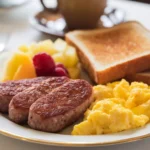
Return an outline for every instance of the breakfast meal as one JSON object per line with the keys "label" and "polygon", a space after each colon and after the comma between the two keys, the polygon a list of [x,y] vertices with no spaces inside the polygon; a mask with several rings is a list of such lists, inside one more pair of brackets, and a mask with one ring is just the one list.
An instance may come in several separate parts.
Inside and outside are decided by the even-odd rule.
{"label": "breakfast meal", "polygon": [[[90,30],[72,31],[66,34],[66,41],[59,39],[53,42],[50,39],[29,45],[22,45],[14,52],[12,54],[5,63],[3,72],[1,72],[0,85],[0,112],[6,114],[8,111],[8,118],[15,123],[24,125],[24,124],[33,129],[52,133],[59,132],[71,125],[73,126],[71,135],[91,135],[110,134],[142,127],[149,123],[150,119],[150,74],[148,70],[150,67],[150,32],[137,22],[127,22],[114,26],[116,27]],[[84,73],[89,76],[88,80],[82,75]],[[82,68],[84,68],[88,74],[86,74]]]}
{"label": "breakfast meal", "polygon": [[149,52],[150,46],[150,32],[146,29],[139,23],[135,22],[127,22],[115,26],[111,28],[97,29],[86,31],[73,31],[67,34],[66,35],[66,41],[77,48],[78,55],[83,67],[84,67],[89,74],[91,78],[98,84],[103,84],[117,80],[121,79],[130,74],[133,74],[150,69],[150,50]]}

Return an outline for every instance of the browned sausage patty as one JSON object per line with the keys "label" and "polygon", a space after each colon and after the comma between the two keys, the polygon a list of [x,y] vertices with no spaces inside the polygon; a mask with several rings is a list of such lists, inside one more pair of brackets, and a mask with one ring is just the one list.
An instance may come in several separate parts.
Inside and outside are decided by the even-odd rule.
{"label": "browned sausage patty", "polygon": [[8,112],[8,106],[10,102],[10,101],[12,98],[14,96],[20,92],[21,92],[32,85],[35,84],[39,83],[48,78],[49,77],[37,77],[39,78],[28,79],[13,81],[6,82],[0,83],[0,112]]}
{"label": "browned sausage patty", "polygon": [[83,80],[71,80],[60,87],[52,91],[51,93],[46,95],[46,96],[39,99],[34,103],[31,106],[29,112],[28,123],[31,128],[44,131],[51,132],[57,132],[61,130],[67,126],[71,124],[81,117],[86,110],[92,102],[93,101],[92,94],[92,87],[87,81]]}
{"label": "browned sausage patty", "polygon": [[28,117],[29,109],[32,104],[38,99],[44,96],[50,92],[54,89],[60,86],[69,81],[69,78],[65,77],[52,77],[48,79],[43,81],[41,84],[34,85],[31,87],[27,89],[22,92],[19,93],[15,96],[13,98],[10,103],[9,108],[9,118],[13,121],[17,123],[23,123],[27,121]]}

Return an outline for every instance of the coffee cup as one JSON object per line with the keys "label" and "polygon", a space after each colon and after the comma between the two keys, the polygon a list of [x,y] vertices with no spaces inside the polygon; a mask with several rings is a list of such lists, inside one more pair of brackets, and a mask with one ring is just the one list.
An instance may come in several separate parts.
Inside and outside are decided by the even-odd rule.
{"label": "coffee cup", "polygon": [[97,26],[100,16],[103,15],[104,9],[105,9],[107,0],[57,0],[57,4],[56,8],[48,8],[46,4],[45,5],[45,0],[40,0],[42,4],[43,5],[45,10],[49,11],[51,13],[56,13],[60,12],[63,16],[66,22],[69,29],[89,29],[94,28]]}

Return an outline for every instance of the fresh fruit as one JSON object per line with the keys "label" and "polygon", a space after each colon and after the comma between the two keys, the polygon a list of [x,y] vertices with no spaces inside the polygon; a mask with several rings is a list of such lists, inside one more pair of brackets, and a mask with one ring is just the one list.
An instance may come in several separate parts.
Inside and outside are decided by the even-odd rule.
{"label": "fresh fruit", "polygon": [[73,67],[78,63],[78,59],[75,48],[70,46],[68,46],[68,48],[64,55],[64,57],[66,58],[67,64],[66,62],[66,67]]}
{"label": "fresh fruit", "polygon": [[33,56],[39,53],[44,52],[50,55],[52,55],[57,52],[54,48],[53,43],[51,40],[46,40],[38,43],[34,43],[29,46],[29,47],[25,45],[20,46],[19,49],[21,51],[26,53],[30,53],[28,54],[32,57],[35,57]]}
{"label": "fresh fruit", "polygon": [[70,78],[75,79],[79,78],[80,76],[80,68],[78,67],[74,67],[72,68],[67,68],[70,76]]}
{"label": "fresh fruit", "polygon": [[17,70],[14,75],[13,80],[17,80],[21,79],[32,78],[36,77],[36,73],[34,68],[33,67],[35,66],[32,65],[30,66],[26,64],[27,65],[24,64],[20,66],[19,66]]}
{"label": "fresh fruit", "polygon": [[56,66],[56,68],[59,67],[64,69],[68,75],[69,75],[68,71],[63,64],[59,63],[57,63]]}
{"label": "fresh fruit", "polygon": [[52,57],[49,55],[45,53],[40,53],[38,54],[33,57],[33,61],[36,71],[37,76],[50,76],[54,75],[55,69],[55,63]]}
{"label": "fresh fruit", "polygon": [[12,57],[13,53],[9,51],[10,52],[7,51],[5,51],[1,53],[0,56],[0,82],[3,80],[4,76],[5,65],[7,61],[8,60]]}
{"label": "fresh fruit", "polygon": [[25,53],[29,52],[29,47],[26,45],[21,45],[19,48],[19,49],[21,52],[25,52]]}
{"label": "fresh fruit", "polygon": [[[56,51],[54,48],[53,43],[51,40],[46,40],[42,42],[39,42],[33,50],[33,54],[35,55],[41,52],[44,52],[50,55],[52,55],[57,52]],[[32,51],[32,46],[31,49]]]}
{"label": "fresh fruit", "polygon": [[[50,40],[46,40],[38,43],[34,43],[29,46],[23,45],[18,49],[22,52],[23,52],[33,59],[34,65],[35,65],[36,73],[39,76],[45,76],[43,75],[49,76],[53,76],[55,75],[55,70],[56,70],[56,72],[65,72],[64,74],[69,74],[67,75],[72,77],[70,78],[78,78],[79,74],[80,74],[80,70],[77,66],[79,63],[78,57],[75,48],[67,44],[64,40],[60,39],[57,39],[54,43]],[[38,54],[40,53],[45,53],[50,56],[43,56]],[[56,64],[56,68],[60,67],[61,69],[62,67],[63,71],[60,69],[57,70],[54,66],[55,62]],[[64,73],[57,73],[59,74],[63,74]],[[70,70],[69,73],[68,72],[68,70]]]}
{"label": "fresh fruit", "polygon": [[[15,80],[17,80],[25,78],[32,78],[36,77],[36,75],[35,70],[33,65],[32,60],[28,55],[22,52],[15,52],[10,58],[6,64],[3,75],[2,80],[5,81],[13,80],[15,77]],[[27,68],[25,69],[20,69],[22,68]],[[22,66],[21,68],[19,67]],[[31,71],[28,71],[29,70]],[[17,73],[18,72],[20,73]]]}
{"label": "fresh fruit", "polygon": [[67,76],[68,78],[68,75],[66,71],[64,71],[66,70],[60,67],[56,67],[55,70],[55,75],[58,76]]}
{"label": "fresh fruit", "polygon": [[67,44],[64,40],[60,39],[57,39],[54,43],[54,49],[58,52],[65,52],[65,50],[66,50],[68,45]]}
{"label": "fresh fruit", "polygon": [[63,53],[59,52],[60,53],[57,53],[52,56],[55,62],[58,63],[62,63],[65,67],[66,65],[66,61],[64,56]]}

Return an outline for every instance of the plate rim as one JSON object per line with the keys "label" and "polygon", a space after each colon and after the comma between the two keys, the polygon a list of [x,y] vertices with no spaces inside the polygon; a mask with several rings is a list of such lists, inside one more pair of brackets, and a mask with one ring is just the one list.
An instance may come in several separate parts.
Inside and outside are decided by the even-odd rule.
{"label": "plate rim", "polygon": [[[131,138],[119,140],[115,140],[111,142],[100,142],[84,143],[86,142],[80,143],[65,142],[61,142],[55,141],[57,142],[45,140],[40,139],[30,138],[25,137],[12,133],[5,131],[1,129],[0,130],[0,134],[8,137],[22,141],[29,142],[29,143],[33,143],[45,145],[55,146],[60,147],[58,146],[69,147],[96,147],[105,146],[116,145],[128,143],[134,142],[145,139],[150,137],[150,133],[143,135]],[[79,137],[83,137],[85,136],[81,136]],[[69,136],[71,135],[66,135]],[[96,134],[95,136],[97,136]]]}

